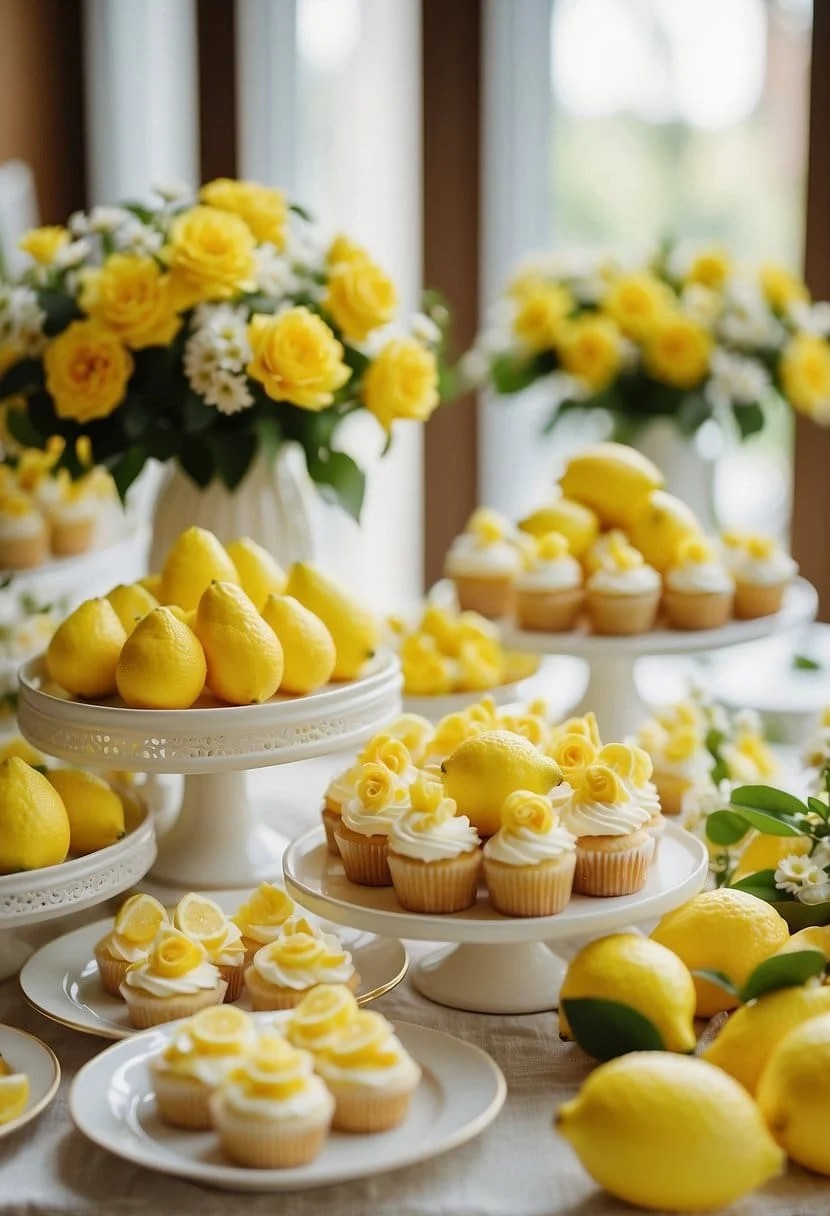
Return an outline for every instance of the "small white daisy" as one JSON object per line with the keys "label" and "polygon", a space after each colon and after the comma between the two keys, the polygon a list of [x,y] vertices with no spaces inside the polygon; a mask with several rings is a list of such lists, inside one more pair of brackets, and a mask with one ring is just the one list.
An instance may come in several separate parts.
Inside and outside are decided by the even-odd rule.
{"label": "small white daisy", "polygon": [[206,404],[213,406],[221,413],[227,415],[235,414],[253,405],[253,398],[243,377],[237,376],[226,370],[220,369],[215,372],[208,388],[203,394]]}
{"label": "small white daisy", "polygon": [[775,885],[779,889],[796,895],[802,888],[815,886],[825,881],[825,873],[810,856],[791,855],[780,860],[774,876]]}

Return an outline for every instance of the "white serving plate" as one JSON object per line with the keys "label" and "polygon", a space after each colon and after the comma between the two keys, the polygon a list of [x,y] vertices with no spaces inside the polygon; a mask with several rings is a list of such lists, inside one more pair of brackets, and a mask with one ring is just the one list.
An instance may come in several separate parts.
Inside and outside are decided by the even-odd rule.
{"label": "white serving plate", "polygon": [[0,1024],[0,1051],[15,1072],[23,1072],[29,1077],[30,1093],[28,1103],[22,1114],[12,1121],[0,1125],[0,1139],[18,1130],[40,1114],[54,1098],[59,1085],[61,1073],[59,1062],[53,1051],[43,1042],[27,1032],[4,1024]]}

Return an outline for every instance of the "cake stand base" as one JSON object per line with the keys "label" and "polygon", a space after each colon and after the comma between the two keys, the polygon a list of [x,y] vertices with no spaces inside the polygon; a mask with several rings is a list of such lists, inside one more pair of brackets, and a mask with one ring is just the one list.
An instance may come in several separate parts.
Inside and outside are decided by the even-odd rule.
{"label": "cake stand base", "polygon": [[466,944],[450,946],[428,956],[412,971],[412,982],[420,993],[433,1002],[460,1010],[496,1014],[527,1014],[557,1009],[559,994],[567,964],[544,944],[535,941],[508,945]]}
{"label": "cake stand base", "polygon": [[638,656],[623,655],[613,656],[603,654],[592,659],[588,667],[589,675],[587,686],[581,699],[575,708],[570,711],[571,715],[583,715],[591,709],[596,713],[600,729],[605,739],[621,740],[635,733],[652,712],[640,697],[637,687],[635,672]]}

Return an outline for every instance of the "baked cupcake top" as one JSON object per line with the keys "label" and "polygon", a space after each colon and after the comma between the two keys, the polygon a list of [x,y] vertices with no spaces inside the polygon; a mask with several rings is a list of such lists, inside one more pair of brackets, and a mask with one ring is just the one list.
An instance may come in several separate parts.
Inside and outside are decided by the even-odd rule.
{"label": "baked cupcake top", "polygon": [[256,1038],[255,1024],[251,1016],[233,1005],[220,1005],[207,1008],[183,1022],[167,1045],[152,1061],[152,1070],[156,1072],[194,1078],[210,1086],[218,1086],[252,1048]]}
{"label": "baked cupcake top", "polygon": [[426,757],[429,746],[435,734],[434,727],[430,721],[421,715],[410,713],[404,713],[392,722],[387,729],[387,734],[401,741],[407,749],[415,766],[420,765]]}
{"label": "baked cupcake top", "polygon": [[575,849],[576,842],[573,834],[557,821],[550,798],[518,789],[506,798],[501,811],[501,828],[484,846],[484,856],[490,860],[513,866],[533,866],[562,857]]}
{"label": "baked cupcake top", "polygon": [[474,512],[467,524],[465,531],[454,540],[445,560],[445,572],[450,577],[514,577],[522,567],[522,551],[520,545],[513,537],[513,530],[507,520],[491,509],[481,508]]}
{"label": "baked cupcake top", "polygon": [[798,566],[794,559],[781,548],[773,538],[762,536],[750,536],[732,559],[732,571],[737,582],[762,586],[769,586],[788,582],[797,574]]}
{"label": "baked cupcake top", "polygon": [[695,594],[717,593],[722,594],[730,594],[734,589],[734,580],[720,559],[714,546],[704,538],[693,537],[683,540],[678,548],[677,561],[666,573],[665,580],[667,588],[680,593]]}
{"label": "baked cupcake top", "polygon": [[124,982],[128,988],[145,992],[154,997],[167,997],[177,995],[192,995],[202,991],[216,988],[220,978],[218,968],[209,962],[204,947],[189,938],[179,930],[166,924],[160,930],[147,957],[141,961],[131,964],[126,973]]}
{"label": "baked cupcake top", "polygon": [[391,851],[399,855],[427,863],[450,859],[476,850],[480,843],[478,834],[467,816],[458,815],[455,801],[444,796],[443,787],[439,782],[419,780],[410,787],[411,806],[392,823],[389,833],[389,846]]}
{"label": "baked cupcake top", "polygon": [[295,911],[294,903],[284,890],[272,884],[264,882],[252,894],[250,898],[241,905],[231,919],[241,931],[244,938],[253,943],[263,945],[273,941],[280,936],[281,928],[284,923]]}
{"label": "baked cupcake top", "polygon": [[536,552],[529,559],[527,564],[517,577],[516,583],[517,589],[545,591],[570,590],[581,587],[583,580],[582,566],[570,553],[567,540],[560,532],[549,532],[536,542]]}
{"label": "baked cupcake top", "polygon": [[338,1036],[354,1019],[360,1010],[353,993],[343,984],[321,984],[307,993],[293,1010],[285,1030],[285,1037],[296,1047],[315,1053],[325,1050],[336,1040]]}
{"label": "baked cupcake top", "polygon": [[234,1113],[257,1116],[271,1120],[295,1119],[318,1115],[322,1117],[333,1112],[334,1100],[319,1077],[314,1074],[314,1063],[311,1055],[294,1047],[275,1031],[271,1030],[259,1034],[250,1053],[232,1072],[219,1091],[219,1101],[221,1106]]}
{"label": "baked cupcake top", "polygon": [[106,952],[113,958],[132,963],[138,962],[147,957],[161,926],[168,924],[168,914],[162,904],[150,895],[139,893],[128,898],[117,913],[113,929],[103,942]]}
{"label": "baked cupcake top", "polygon": [[409,805],[408,789],[382,764],[374,761],[361,766],[361,771],[356,783],[354,797],[342,808],[342,823],[352,831],[365,836],[388,835],[391,824]]}
{"label": "baked cupcake top", "polygon": [[630,799],[635,802],[651,817],[661,813],[662,809],[657,789],[651,779],[653,768],[652,760],[645,750],[636,746],[619,743],[610,743],[601,748],[597,757],[598,763],[606,765],[616,773]]}
{"label": "baked cupcake top", "polygon": [[323,1079],[341,1083],[345,1082],[378,1090],[388,1089],[393,1092],[415,1086],[420,1078],[421,1070],[405,1049],[395,1034],[392,1026],[381,1014],[360,1010],[340,1032],[329,1046],[316,1057],[316,1069]]}
{"label": "baked cupcake top", "polygon": [[563,812],[563,823],[576,837],[597,836],[621,836],[636,832],[648,823],[650,815],[629,797],[619,776],[607,765],[597,763],[586,767],[574,789],[573,797]]}
{"label": "baked cupcake top", "polygon": [[355,971],[350,953],[343,949],[338,939],[332,935],[324,934],[316,937],[303,933],[296,933],[272,942],[257,951],[252,964],[257,973],[266,983],[283,988],[302,990],[324,983],[346,983],[354,977]]}

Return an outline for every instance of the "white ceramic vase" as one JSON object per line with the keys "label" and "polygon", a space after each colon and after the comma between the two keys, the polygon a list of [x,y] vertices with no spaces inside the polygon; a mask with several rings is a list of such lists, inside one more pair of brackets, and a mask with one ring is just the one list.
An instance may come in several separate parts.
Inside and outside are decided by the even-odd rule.
{"label": "white ceramic vase", "polygon": [[718,529],[715,502],[715,476],[722,437],[718,436],[713,444],[707,445],[705,439],[713,439],[714,431],[705,435],[685,436],[670,419],[656,418],[640,429],[632,443],[656,464],[665,476],[667,489],[687,503],[695,513],[707,531],[712,532]]}

